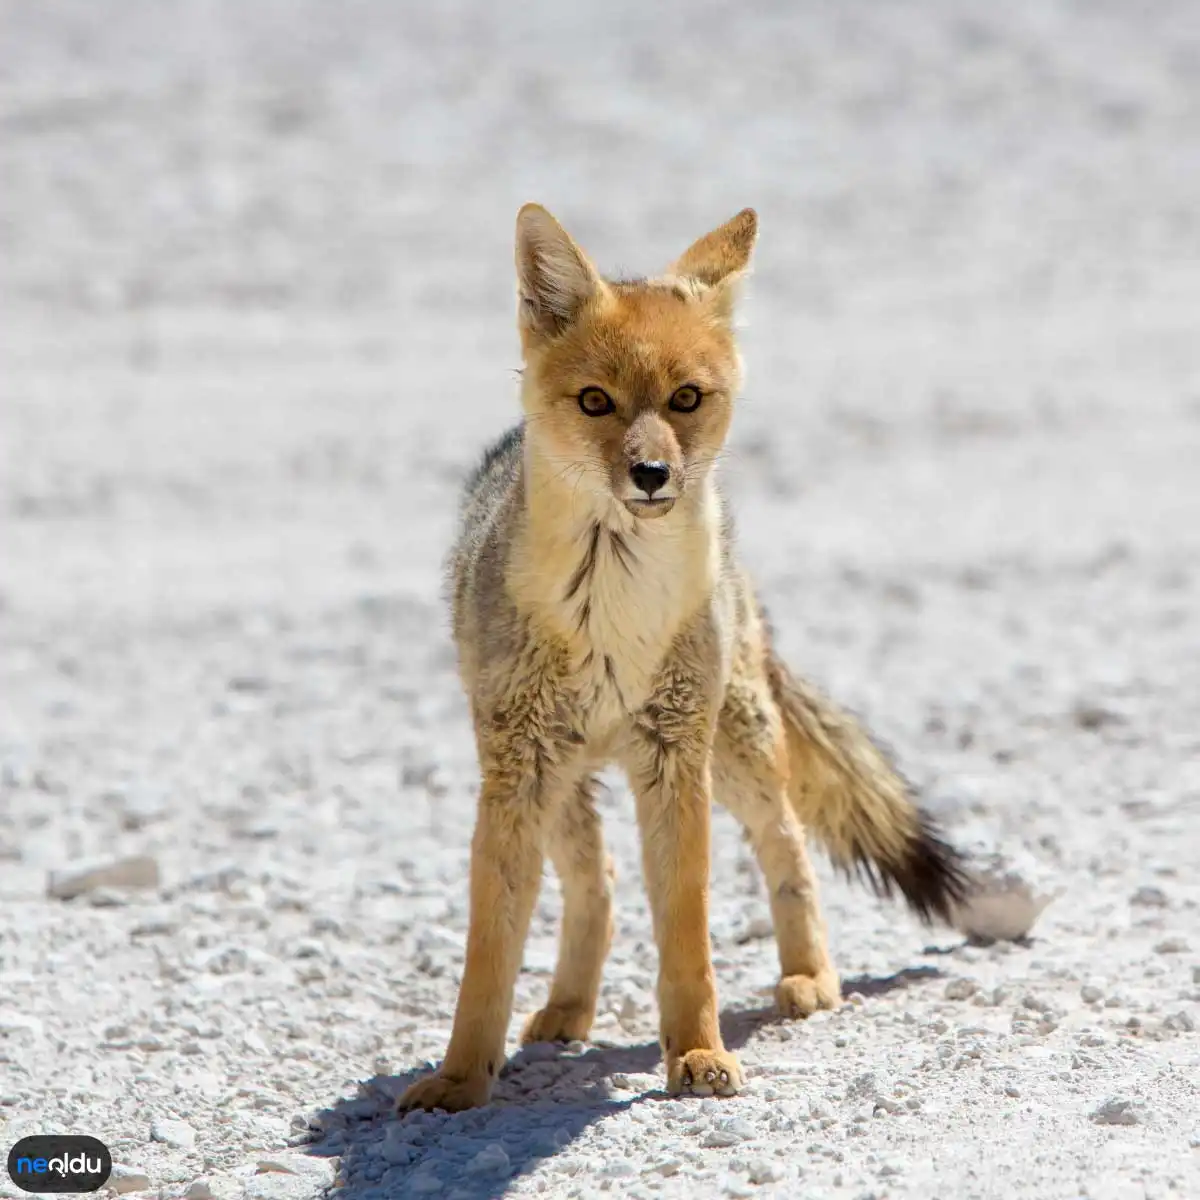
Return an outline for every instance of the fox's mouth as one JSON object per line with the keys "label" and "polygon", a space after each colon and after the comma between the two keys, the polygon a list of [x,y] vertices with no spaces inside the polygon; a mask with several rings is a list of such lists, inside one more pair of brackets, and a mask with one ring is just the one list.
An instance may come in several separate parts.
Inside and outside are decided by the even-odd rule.
{"label": "fox's mouth", "polygon": [[652,498],[629,498],[624,500],[625,507],[635,517],[643,519],[654,519],[666,515],[675,505],[676,497],[656,497]]}

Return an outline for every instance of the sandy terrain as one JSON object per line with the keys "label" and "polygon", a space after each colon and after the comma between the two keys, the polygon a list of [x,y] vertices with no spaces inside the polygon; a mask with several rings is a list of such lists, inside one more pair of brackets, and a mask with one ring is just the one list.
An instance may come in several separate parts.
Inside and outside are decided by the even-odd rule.
{"label": "sandy terrain", "polygon": [[[312,1200],[339,1174],[345,1200],[522,1195],[1127,1198],[1200,1196],[1200,27],[1195,5],[1061,2],[699,5],[450,3],[8,0],[0,8],[0,1140],[70,1129],[110,1145],[124,1190],[195,1200]],[[758,207],[763,228],[744,344],[749,378],[724,476],[787,657],[867,718],[963,843],[1003,853],[1051,902],[1028,944],[970,947],[825,873],[828,922],[850,1002],[803,1025],[774,1025],[765,1012],[776,970],[762,886],[729,818],[718,815],[713,932],[727,1031],[751,1077],[746,1095],[727,1102],[665,1100],[655,1041],[652,946],[629,796],[614,778],[606,829],[620,870],[618,927],[593,1045],[514,1061],[486,1111],[391,1120],[388,1100],[444,1050],[461,963],[475,766],[437,588],[460,476],[515,412],[511,240],[514,211],[528,198],[550,205],[608,270],[650,271],[746,203]],[[558,889],[548,880],[518,987],[518,1016],[541,1002],[553,959]],[[102,883],[70,901],[46,895],[51,872],[150,855],[157,884]]]}

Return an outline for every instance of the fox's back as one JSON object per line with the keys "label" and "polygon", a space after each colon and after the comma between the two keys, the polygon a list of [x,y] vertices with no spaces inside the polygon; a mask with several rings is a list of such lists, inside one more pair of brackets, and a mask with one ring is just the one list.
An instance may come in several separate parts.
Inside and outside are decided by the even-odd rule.
{"label": "fox's back", "polygon": [[[481,461],[462,486],[456,539],[448,561],[449,591],[455,637],[462,651],[463,643],[477,640],[480,625],[497,623],[504,615],[499,610],[504,599],[504,573],[511,543],[513,525],[523,499],[522,464],[524,444],[524,423],[513,426],[486,449]],[[489,614],[497,620],[487,621]]]}

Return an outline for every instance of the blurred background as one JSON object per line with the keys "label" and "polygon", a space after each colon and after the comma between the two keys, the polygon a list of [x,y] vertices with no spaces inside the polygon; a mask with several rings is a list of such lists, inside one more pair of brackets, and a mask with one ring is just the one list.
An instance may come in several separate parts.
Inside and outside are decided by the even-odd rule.
{"label": "blurred background", "polygon": [[[146,964],[105,926],[60,922],[43,899],[45,872],[81,857],[153,854],[167,883],[216,897],[158,946],[181,990],[232,930],[264,962],[286,962],[300,934],[341,946],[341,979],[387,980],[413,1018],[371,993],[331,1001],[317,972],[287,1004],[311,1037],[303,1086],[327,1094],[344,1072],[386,1050],[402,1065],[440,1054],[454,996],[476,766],[438,589],[461,477],[517,412],[512,226],[520,203],[548,205],[607,272],[651,273],[746,204],[761,215],[755,277],[744,309],[747,379],[725,472],[746,549],[790,660],[868,718],[959,837],[1020,844],[1056,881],[1109,879],[1119,894],[1184,853],[1200,790],[1200,604],[1200,7],[1168,2],[632,3],[155,0],[3,2],[0,19],[0,897],[25,908],[27,948],[110,946],[112,979],[135,980]],[[769,942],[738,940],[766,909],[745,851],[725,822],[713,894],[723,994],[738,1002],[774,976]],[[925,937],[895,911],[829,880],[831,932],[845,973],[900,970]],[[622,880],[618,944],[650,985],[653,961],[628,798],[617,793],[608,822]],[[132,982],[115,982],[60,1031],[62,1063],[88,1061],[97,1021],[130,1011]],[[554,945],[555,892],[549,888],[536,922],[517,1009],[541,996]],[[1057,906],[1059,931],[1099,919],[1091,881]],[[34,978],[9,986],[13,1004],[44,1003]],[[241,926],[230,912],[265,903],[271,921]],[[271,972],[236,985],[269,995]],[[362,1021],[328,1021],[356,1002]]]}

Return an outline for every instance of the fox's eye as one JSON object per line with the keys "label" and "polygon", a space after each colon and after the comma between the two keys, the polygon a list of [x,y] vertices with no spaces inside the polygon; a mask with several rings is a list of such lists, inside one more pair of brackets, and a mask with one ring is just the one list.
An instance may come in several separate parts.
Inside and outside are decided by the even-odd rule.
{"label": "fox's eye", "polygon": [[676,390],[670,398],[669,407],[673,410],[679,412],[693,412],[699,407],[702,397],[700,389],[693,385],[684,385]]}
{"label": "fox's eye", "polygon": [[615,407],[609,395],[600,388],[590,387],[584,389],[579,393],[578,402],[581,409],[587,416],[598,417],[610,414],[615,411]]}

